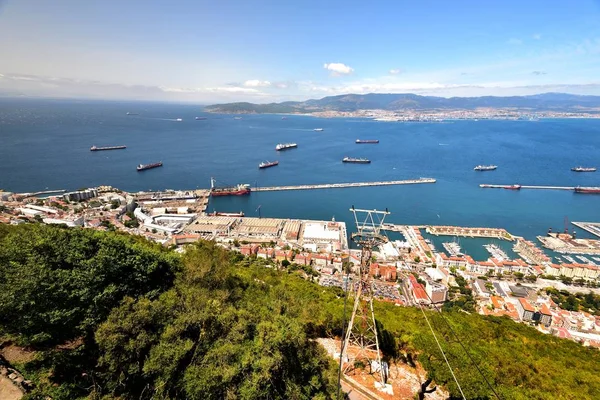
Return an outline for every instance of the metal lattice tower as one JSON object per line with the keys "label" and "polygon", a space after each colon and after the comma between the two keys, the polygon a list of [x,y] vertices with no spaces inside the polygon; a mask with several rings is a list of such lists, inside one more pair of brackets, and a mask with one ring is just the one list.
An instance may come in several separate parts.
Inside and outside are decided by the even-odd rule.
{"label": "metal lattice tower", "polygon": [[[341,353],[341,367],[344,373],[354,370],[356,362],[362,362],[371,368],[372,362],[376,360],[379,367],[379,380],[381,384],[385,384],[385,375],[383,370],[373,307],[373,292],[370,269],[372,250],[376,247],[388,241],[387,235],[382,234],[385,216],[389,214],[388,210],[383,211],[354,209],[354,205],[350,210],[354,215],[357,231],[351,234],[351,238],[362,250],[359,274],[359,280],[354,286],[354,302],[352,314],[347,328]],[[348,357],[348,350],[351,345],[357,352],[352,358]]]}

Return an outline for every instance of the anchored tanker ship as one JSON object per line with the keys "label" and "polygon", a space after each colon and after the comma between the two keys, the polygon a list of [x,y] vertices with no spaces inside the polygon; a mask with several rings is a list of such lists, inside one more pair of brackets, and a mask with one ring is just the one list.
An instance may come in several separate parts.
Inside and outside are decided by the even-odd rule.
{"label": "anchored tanker ship", "polygon": [[497,166],[495,165],[479,165],[474,168],[475,171],[488,171],[497,169]]}
{"label": "anchored tanker ship", "polygon": [[90,149],[90,151],[98,151],[113,150],[122,149],[126,149],[126,146],[122,145],[123,146],[114,146],[102,147],[98,147],[94,145]]}
{"label": "anchored tanker ship", "polygon": [[571,168],[571,171],[576,172],[595,172],[597,169],[594,167],[580,167],[582,166],[578,167]]}
{"label": "anchored tanker ship", "polygon": [[144,164],[139,164],[136,169],[137,169],[138,172],[141,171],[154,168],[160,167],[164,166],[162,162],[156,162],[158,163]]}
{"label": "anchored tanker ship", "polygon": [[358,144],[378,144],[379,142],[379,140],[365,140],[357,139],[355,143]]}
{"label": "anchored tanker ship", "polygon": [[259,169],[262,169],[272,167],[278,165],[278,161],[275,161],[271,162],[267,161],[265,162],[261,162],[259,165]]}
{"label": "anchored tanker ship", "polygon": [[360,158],[344,157],[342,161],[342,162],[347,163],[359,163],[366,164],[371,163],[371,161],[365,158]]}
{"label": "anchored tanker ship", "polygon": [[290,149],[295,148],[298,146],[296,143],[286,143],[280,144],[282,143],[278,144],[277,144],[275,149],[277,150],[277,151]]}

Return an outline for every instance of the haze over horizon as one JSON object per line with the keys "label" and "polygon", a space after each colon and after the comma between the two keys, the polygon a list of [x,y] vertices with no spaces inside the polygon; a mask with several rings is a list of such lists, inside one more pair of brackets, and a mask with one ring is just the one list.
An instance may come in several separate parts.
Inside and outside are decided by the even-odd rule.
{"label": "haze over horizon", "polygon": [[20,0],[0,0],[0,94],[107,99],[176,101],[206,103],[245,101],[260,103],[307,99],[349,93],[410,93],[439,96],[525,95],[549,92],[600,95],[600,0],[584,0],[568,3],[556,1],[532,1],[524,3],[511,0],[496,4],[472,1],[446,2],[377,2],[359,6],[336,0],[328,2],[307,1],[302,4],[265,0],[259,5],[241,1],[217,2],[182,0],[177,3],[109,0],[102,2]]}

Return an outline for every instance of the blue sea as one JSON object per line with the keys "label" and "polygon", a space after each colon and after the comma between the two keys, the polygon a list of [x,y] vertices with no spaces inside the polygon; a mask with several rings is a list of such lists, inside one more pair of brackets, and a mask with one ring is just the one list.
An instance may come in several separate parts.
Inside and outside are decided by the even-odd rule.
{"label": "blue sea", "polygon": [[[405,224],[427,224],[502,227],[514,234],[533,239],[550,228],[562,229],[565,216],[574,221],[600,221],[600,196],[576,194],[570,191],[481,189],[480,183],[571,186],[600,186],[600,173],[576,173],[569,171],[572,166],[600,166],[600,119],[558,119],[534,121],[450,121],[439,123],[400,123],[351,118],[324,119],[307,116],[245,115],[236,120],[233,115],[203,114],[201,106],[142,102],[117,102],[0,98],[0,188],[16,192],[50,189],[74,189],[108,184],[127,191],[208,188],[211,176],[224,185],[243,183],[262,186],[409,179],[429,176],[438,180],[435,184],[261,193],[211,200],[208,210],[243,211],[249,216],[258,215],[258,207],[262,216],[343,220],[354,225],[349,207],[390,209],[389,222]],[[89,152],[91,146],[127,145],[127,149],[107,152]],[[340,160],[345,156],[370,158],[370,165],[344,164]],[[137,173],[136,164],[163,161],[164,167]],[[273,148],[279,142],[296,142],[299,148],[279,153]],[[478,164],[497,164],[499,169],[489,172],[474,172],[473,167]],[[380,139],[379,145],[355,145],[355,139]],[[279,166],[258,170],[258,163],[279,160]],[[195,116],[208,117],[197,122]]]}

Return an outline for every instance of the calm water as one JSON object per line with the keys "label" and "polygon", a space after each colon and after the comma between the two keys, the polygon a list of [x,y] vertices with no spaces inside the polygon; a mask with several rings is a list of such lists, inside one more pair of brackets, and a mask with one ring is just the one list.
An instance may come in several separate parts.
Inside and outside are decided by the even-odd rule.
{"label": "calm water", "polygon": [[[575,186],[600,186],[600,172],[574,174],[569,168],[579,165],[600,167],[600,120],[490,121],[462,121],[439,123],[391,123],[357,119],[322,119],[302,116],[250,115],[238,120],[229,115],[203,114],[198,106],[148,103],[86,102],[48,100],[0,99],[0,188],[13,191],[29,191],[60,188],[69,189],[107,184],[126,190],[207,188],[212,175],[223,184],[247,183],[260,186],[407,179],[422,177],[437,178],[436,184],[309,191],[254,193],[246,197],[220,198],[210,204],[210,210],[243,211],[249,216],[258,215],[258,206],[263,216],[344,220],[351,223],[350,207],[390,209],[389,222],[409,224],[446,224],[503,227],[515,234],[531,238],[545,233],[548,227],[562,228],[564,217],[577,221],[600,221],[600,196],[575,194],[567,191],[507,190],[481,189],[479,183]],[[351,165],[340,163],[343,156],[366,157],[372,160],[371,165]],[[89,152],[91,146],[128,145],[127,149],[109,152]],[[163,160],[164,167],[138,173],[135,165]],[[278,142],[297,142],[298,149],[278,153],[273,149]],[[482,163],[499,165],[494,172],[475,172],[472,167]],[[279,160],[280,166],[259,171],[257,165],[264,160]],[[379,145],[355,145],[356,138],[381,140]],[[196,121],[194,116],[207,116],[208,120]],[[324,128],[324,132],[313,132],[316,127]],[[127,116],[128,111],[140,114]]]}

